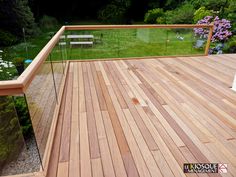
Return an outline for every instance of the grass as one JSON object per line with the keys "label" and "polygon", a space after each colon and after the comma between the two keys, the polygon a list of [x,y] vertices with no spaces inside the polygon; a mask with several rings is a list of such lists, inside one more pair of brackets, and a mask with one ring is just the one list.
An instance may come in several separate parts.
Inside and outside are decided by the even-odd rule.
{"label": "grass", "polygon": [[[111,30],[102,30],[80,31],[66,31],[66,34],[93,34],[94,36],[99,38],[101,34],[103,35],[101,43],[94,44],[92,47],[75,47],[71,48],[68,44],[66,50],[68,59],[90,59],[111,58],[134,57],[157,56],[163,56],[182,55],[203,54],[203,50],[196,49],[193,47],[195,44],[195,40],[193,36],[192,30],[183,30],[179,32],[181,37],[184,37],[184,40],[180,40],[176,38],[177,31],[169,29],[115,29]],[[8,49],[13,56],[23,57],[28,59],[34,59],[36,56],[51,38],[52,34],[58,30],[54,29],[55,30],[45,31],[39,35],[34,38],[28,39],[26,44],[22,43],[15,45]],[[58,45],[52,52],[53,60],[56,60],[63,56],[59,50]],[[27,45],[28,53],[26,51],[26,47]]]}
{"label": "grass", "polygon": [[[12,60],[16,57],[22,57],[26,59],[34,59],[37,55],[47,43],[51,38],[54,33],[58,31],[59,30],[55,28],[55,29],[48,30],[44,30],[39,34],[36,36],[35,37],[26,39],[26,43],[22,42],[20,43],[6,48],[0,47],[0,49],[4,51],[4,53],[7,53],[7,57],[4,58],[5,61],[14,61]],[[11,67],[7,68],[0,67],[0,80],[8,80],[15,79],[18,75],[18,73],[15,67]],[[28,65],[29,64],[25,64],[25,69]],[[26,46],[28,50],[26,51]]]}
{"label": "grass", "polygon": [[[70,47],[69,44],[62,52],[58,46],[53,50],[52,55],[53,60],[61,59],[59,58],[65,55],[65,50],[67,55],[67,59],[91,59],[114,58],[136,57],[155,56],[164,56],[187,55],[202,54],[204,53],[203,49],[195,49],[194,46],[196,42],[196,39],[194,39],[192,30],[182,30],[178,31],[169,29],[114,29],[110,30],[102,30],[80,31],[68,31],[64,34],[93,34],[96,39],[102,36],[101,42],[97,43],[96,42],[91,46],[82,47],[80,46],[74,47]],[[182,40],[177,38],[178,34],[185,39]],[[69,41],[66,41],[68,45]]]}
{"label": "grass", "polygon": [[[193,46],[195,45],[196,41],[193,36],[193,29],[182,29],[178,30],[166,29],[110,29],[108,30],[100,30],[78,31],[66,31],[65,34],[93,34],[96,39],[102,36],[101,41],[93,44],[93,46],[89,47],[71,47],[68,45],[62,49],[57,45],[51,53],[52,60],[71,59],[91,59],[114,58],[139,57],[156,56],[166,56],[187,55],[202,54],[204,53],[203,49],[195,49]],[[11,58],[18,57],[23,57],[27,59],[34,59],[36,56],[51,38],[52,36],[58,29],[53,29],[51,30],[45,30],[40,34],[33,38],[27,39],[27,43],[22,43],[9,47],[8,50],[11,54]],[[177,38],[177,34],[184,38],[184,40],[180,40]],[[26,52],[26,47],[27,45],[28,52]]]}

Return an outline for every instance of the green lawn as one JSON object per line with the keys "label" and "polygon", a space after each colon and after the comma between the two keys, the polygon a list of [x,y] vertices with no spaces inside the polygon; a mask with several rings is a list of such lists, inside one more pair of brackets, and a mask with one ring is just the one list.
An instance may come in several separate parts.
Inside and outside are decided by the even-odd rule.
{"label": "green lawn", "polygon": [[[182,30],[178,31],[169,29],[115,29],[111,30],[102,30],[80,31],[67,31],[65,35],[72,34],[93,34],[95,38],[101,37],[101,41],[96,43],[96,42],[91,46],[77,46],[71,47],[68,40],[66,40],[68,45],[62,48],[56,47],[55,48],[52,53],[52,59],[55,60],[60,59],[63,55],[65,59],[91,59],[114,58],[136,57],[155,56],[167,56],[186,55],[203,54],[205,50],[201,49],[195,49],[194,46],[196,42],[194,38],[192,30]],[[178,39],[177,36],[183,37],[183,40]],[[60,41],[63,42],[64,40]]]}
{"label": "green lawn", "polygon": [[[187,30],[182,30],[178,31],[170,29],[113,29],[111,30],[100,30],[78,31],[66,31],[65,35],[70,34],[93,34],[96,39],[102,36],[101,42],[94,43],[93,46],[81,47],[82,46],[71,47],[68,45],[61,50],[58,45],[54,48],[51,55],[53,60],[59,60],[63,57],[65,59],[89,59],[112,58],[134,57],[157,56],[166,56],[204,54],[203,49],[196,49],[193,47],[196,43],[196,39],[194,39],[193,32],[191,29]],[[34,59],[35,57],[51,38],[53,32],[55,33],[57,29],[49,31],[46,31],[34,38],[28,39],[26,45],[22,43],[11,47],[9,50],[13,56],[17,56],[27,58]],[[184,38],[183,40],[177,39],[177,33]],[[27,44],[28,52],[26,52],[25,47]]]}

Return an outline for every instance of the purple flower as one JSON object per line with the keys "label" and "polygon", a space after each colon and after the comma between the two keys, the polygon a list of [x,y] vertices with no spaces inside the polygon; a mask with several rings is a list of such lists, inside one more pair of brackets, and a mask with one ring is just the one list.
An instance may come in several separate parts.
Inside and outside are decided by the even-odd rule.
{"label": "purple flower", "polygon": [[[217,15],[213,20],[213,17],[211,16],[207,16],[203,19],[199,20],[197,24],[211,24],[209,23],[214,22],[214,26],[213,33],[211,40],[213,42],[215,42],[226,41],[232,34],[229,30],[231,27],[230,21],[225,19],[221,19],[221,21]],[[196,36],[197,36],[201,38],[207,38],[209,33],[209,29],[199,28],[194,28],[195,37]]]}

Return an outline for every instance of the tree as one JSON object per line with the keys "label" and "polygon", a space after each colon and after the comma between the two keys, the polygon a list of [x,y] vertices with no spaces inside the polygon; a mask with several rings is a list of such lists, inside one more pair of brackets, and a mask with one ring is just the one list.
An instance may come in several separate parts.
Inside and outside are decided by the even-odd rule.
{"label": "tree", "polygon": [[33,35],[35,31],[36,27],[35,20],[31,11],[31,10],[28,5],[28,0],[1,0],[0,3],[0,22],[1,20],[0,27],[2,29],[8,31],[15,35],[19,37],[22,37],[23,33],[22,32],[22,28],[25,28],[26,35]]}
{"label": "tree", "polygon": [[207,16],[212,16],[213,14],[214,13],[210,10],[208,10],[204,7],[200,7],[199,9],[195,11],[194,16],[194,23],[196,23],[200,20]]}
{"label": "tree", "polygon": [[234,0],[230,0],[229,3],[228,7],[226,9],[225,7],[224,13],[224,17],[230,20],[235,31],[236,27],[236,1]]}
{"label": "tree", "polygon": [[164,20],[162,21],[160,20],[165,18],[162,17],[164,16],[164,12],[163,9],[157,8],[155,9],[150,10],[145,14],[144,21],[146,23],[154,24],[158,22],[157,21],[160,23],[164,23],[165,22]]}
{"label": "tree", "polygon": [[103,21],[103,22],[112,23],[127,23],[127,20],[126,20],[128,9],[130,8],[131,4],[131,0],[114,0],[108,4],[98,12],[99,19]]}
{"label": "tree", "polygon": [[181,5],[181,6],[176,9],[171,11],[167,11],[165,15],[166,17],[166,23],[171,24],[191,24],[193,23],[194,11],[195,11],[194,6],[190,3],[186,2]]}

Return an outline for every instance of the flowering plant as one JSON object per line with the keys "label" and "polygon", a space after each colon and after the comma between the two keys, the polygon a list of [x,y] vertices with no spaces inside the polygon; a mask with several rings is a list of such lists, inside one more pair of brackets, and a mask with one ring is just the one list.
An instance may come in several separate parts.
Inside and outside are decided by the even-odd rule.
{"label": "flowering plant", "polygon": [[[203,18],[205,19],[199,20],[197,24],[209,24],[213,22],[214,24],[213,34],[211,40],[213,42],[225,42],[232,34],[229,30],[231,27],[230,21],[225,19],[221,19],[221,21],[217,15],[214,19],[213,16],[207,16]],[[194,31],[195,35],[200,37],[201,38],[205,39],[208,37],[209,31],[208,29],[200,28],[194,28]]]}
{"label": "flowering plant", "polygon": [[9,61],[5,61],[4,59],[3,52],[4,51],[0,50],[0,81],[3,80],[7,80],[12,79],[13,75],[11,67],[12,69],[14,66],[14,64],[13,63]]}

